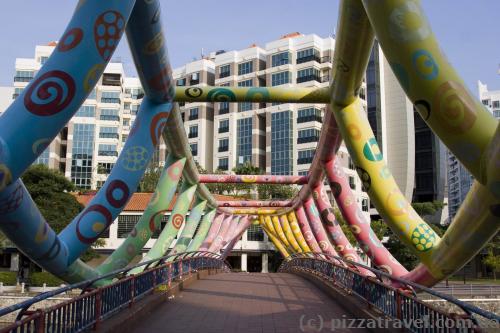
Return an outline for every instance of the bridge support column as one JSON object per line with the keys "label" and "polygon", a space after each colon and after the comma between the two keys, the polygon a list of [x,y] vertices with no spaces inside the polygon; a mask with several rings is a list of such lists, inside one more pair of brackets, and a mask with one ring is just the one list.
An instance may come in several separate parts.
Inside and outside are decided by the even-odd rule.
{"label": "bridge support column", "polygon": [[241,271],[243,272],[247,272],[247,255],[246,253],[242,253],[241,256]]}
{"label": "bridge support column", "polygon": [[266,252],[262,253],[262,268],[261,272],[264,273],[268,273],[268,254],[269,253]]}

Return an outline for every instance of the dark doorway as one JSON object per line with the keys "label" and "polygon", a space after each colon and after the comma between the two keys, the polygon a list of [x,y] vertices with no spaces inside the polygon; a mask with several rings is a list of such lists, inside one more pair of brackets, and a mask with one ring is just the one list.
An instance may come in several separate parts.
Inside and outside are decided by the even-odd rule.
{"label": "dark doorway", "polygon": [[232,270],[237,271],[241,271],[241,256],[230,256],[226,259],[230,265]]}
{"label": "dark doorway", "polygon": [[247,263],[247,268],[248,272],[261,272],[262,270],[262,258],[259,254],[259,256],[248,256]]}

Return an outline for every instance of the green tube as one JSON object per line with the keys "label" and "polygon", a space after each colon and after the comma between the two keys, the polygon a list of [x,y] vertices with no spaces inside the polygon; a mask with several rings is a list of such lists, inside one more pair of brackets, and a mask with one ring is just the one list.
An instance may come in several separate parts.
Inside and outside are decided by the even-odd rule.
{"label": "green tube", "polygon": [[170,254],[173,254],[185,252],[188,246],[192,239],[201,219],[201,217],[208,201],[197,199],[191,210],[186,222],[184,229],[182,231],[180,236]]}
{"label": "green tube", "polygon": [[[185,216],[196,191],[197,185],[189,185],[183,184],[180,194],[177,199],[174,207],[166,225],[154,245],[143,258],[141,262],[152,260],[164,256],[173,241],[185,219]],[[129,274],[133,274],[141,272],[145,267],[138,267],[138,268],[131,270]]]}
{"label": "green tube", "polygon": [[124,267],[131,262],[133,258],[140,254],[142,249],[154,232],[160,228],[161,219],[167,210],[174,196],[186,159],[177,159],[170,155],[166,159],[164,168],[161,175],[154,194],[150,200],[146,209],[132,231],[125,240],[96,270],[101,274],[105,274]]}
{"label": "green tube", "polygon": [[187,252],[197,251],[200,247],[207,235],[210,228],[212,222],[216,213],[216,209],[212,209],[205,214],[201,222],[201,224],[194,238],[189,245],[186,251]]}

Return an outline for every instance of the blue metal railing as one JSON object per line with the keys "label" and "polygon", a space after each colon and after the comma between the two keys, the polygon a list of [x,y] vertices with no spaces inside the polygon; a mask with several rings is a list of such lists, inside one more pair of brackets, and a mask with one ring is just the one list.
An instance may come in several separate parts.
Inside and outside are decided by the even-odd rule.
{"label": "blue metal railing", "polygon": [[[371,307],[376,309],[389,318],[397,320],[404,324],[404,328],[412,332],[481,332],[483,328],[500,329],[500,316],[431,289],[404,279],[394,277],[387,273],[371,267],[330,255],[313,253],[295,254],[286,259],[279,268],[279,272],[302,272],[315,275],[357,296],[363,300]],[[452,313],[437,308],[416,297],[416,292],[426,293],[455,305],[459,309],[463,310],[463,314]],[[368,270],[374,273],[376,277],[368,277],[359,273],[360,269]]]}
{"label": "blue metal railing", "polygon": [[[217,269],[230,270],[229,265],[217,254],[209,252],[185,252],[160,258],[115,271],[92,280],[85,281],[40,294],[29,300],[4,308],[0,309],[0,317],[15,311],[21,310],[18,315],[16,321],[7,327],[0,329],[0,333],[7,332],[78,332],[86,330],[92,327],[96,328],[99,322],[118,312],[125,307],[131,306],[133,302],[147,295],[160,285],[169,284],[174,280],[186,274],[205,269]],[[82,293],[78,296],[56,305],[44,309],[33,311],[28,310],[32,305],[51,297],[75,289],[82,289]],[[97,288],[88,288],[101,280],[105,280],[119,277],[117,281],[105,286]],[[145,265],[145,271],[135,275],[126,275],[131,269]]]}

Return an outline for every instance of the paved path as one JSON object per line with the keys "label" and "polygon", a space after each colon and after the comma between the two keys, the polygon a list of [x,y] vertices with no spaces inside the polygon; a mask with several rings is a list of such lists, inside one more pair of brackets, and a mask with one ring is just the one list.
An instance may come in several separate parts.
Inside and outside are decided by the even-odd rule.
{"label": "paved path", "polygon": [[[291,274],[277,273],[268,274],[256,273],[228,273],[209,276],[191,285],[173,300],[162,305],[149,316],[142,319],[138,327],[131,327],[129,332],[202,332],[206,333],[219,332],[279,333],[284,332],[319,332],[320,316],[323,320],[323,328],[320,332],[331,332],[330,319],[335,318],[353,318],[350,314],[343,309],[340,304],[303,278]],[[335,332],[351,332],[351,330],[336,329]],[[316,327],[308,327],[307,323],[312,323]],[[357,328],[354,332],[365,332]]]}

